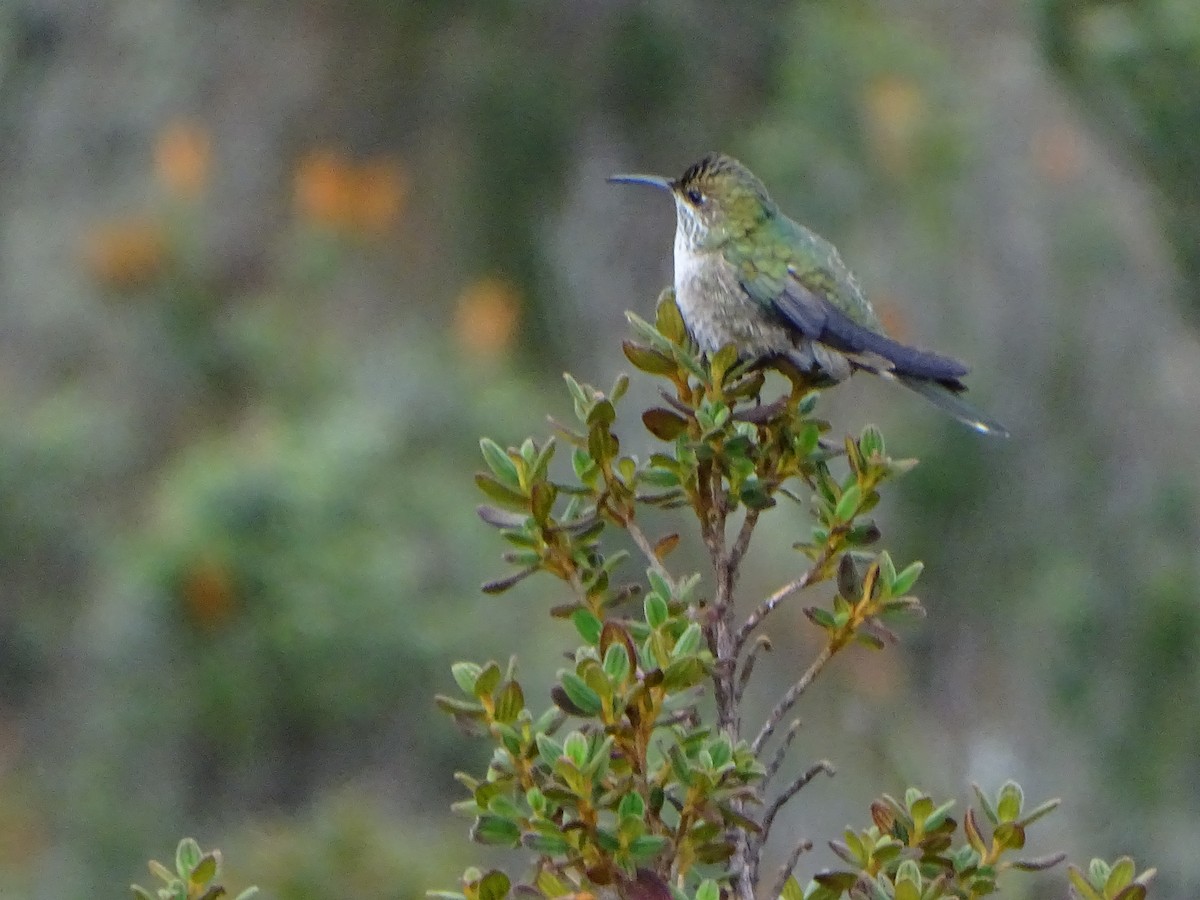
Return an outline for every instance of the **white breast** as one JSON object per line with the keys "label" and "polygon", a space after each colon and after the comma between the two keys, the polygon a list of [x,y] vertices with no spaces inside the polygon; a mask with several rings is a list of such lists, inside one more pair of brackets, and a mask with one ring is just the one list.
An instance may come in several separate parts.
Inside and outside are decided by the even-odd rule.
{"label": "white breast", "polygon": [[693,330],[701,317],[701,310],[698,303],[699,292],[697,283],[703,275],[702,255],[696,252],[691,246],[682,229],[676,229],[674,248],[674,285],[677,304],[684,319]]}

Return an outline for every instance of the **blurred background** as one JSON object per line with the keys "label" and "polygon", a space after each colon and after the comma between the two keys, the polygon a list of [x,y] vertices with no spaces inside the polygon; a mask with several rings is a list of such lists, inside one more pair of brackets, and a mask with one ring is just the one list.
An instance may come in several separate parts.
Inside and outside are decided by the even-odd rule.
{"label": "blurred background", "polygon": [[[574,631],[545,615],[559,588],[535,579],[502,598],[482,598],[477,584],[504,572],[499,541],[473,516],[479,435],[514,444],[569,410],[560,371],[605,386],[623,367],[624,309],[647,315],[669,275],[673,212],[663,196],[604,184],[611,171],[678,172],[708,150],[725,149],[756,169],[786,210],[839,244],[895,334],[972,361],[972,397],[1013,429],[1010,442],[985,441],[882,384],[859,378],[822,401],[837,430],[882,424],[894,455],[922,458],[879,508],[888,547],[928,564],[920,589],[930,613],[894,651],[845,657],[806,701],[795,767],[828,755],[841,774],[806,791],[789,827],[824,843],[850,823],[866,824],[869,799],[912,783],[966,801],[972,779],[991,789],[1013,775],[1033,799],[1066,799],[1030,849],[1114,856],[1159,866],[1158,898],[1200,896],[1195,823],[1200,812],[1200,603],[1197,599],[1200,467],[1200,5],[1191,0],[592,2],[5,0],[0,5],[0,821],[0,896],[19,898],[117,897],[185,833],[226,850],[235,880],[278,898],[405,898],[454,884],[463,865],[485,858],[446,807],[461,795],[451,773],[485,766],[487,746],[460,737],[430,702],[454,659],[520,656],[530,684],[544,683]],[[766,521],[743,583],[747,600],[795,575],[802,511],[778,510]],[[778,651],[762,669],[760,706],[806,663],[814,640],[796,604],[773,620]],[[1015,896],[1064,897],[1062,871],[1012,880]],[[631,415],[625,444],[644,455],[653,444]],[[833,859],[820,849],[801,862],[802,877]]]}

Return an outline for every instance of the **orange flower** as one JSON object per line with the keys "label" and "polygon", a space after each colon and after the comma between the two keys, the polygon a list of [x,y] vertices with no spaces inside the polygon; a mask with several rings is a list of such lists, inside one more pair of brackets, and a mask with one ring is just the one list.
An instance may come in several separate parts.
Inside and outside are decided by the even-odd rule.
{"label": "orange flower", "polygon": [[511,346],[516,335],[520,312],[520,299],[515,289],[508,281],[495,277],[485,277],[468,286],[457,300],[455,320],[455,335],[462,350],[469,355],[497,357],[505,353]]}
{"label": "orange flower", "polygon": [[333,151],[316,151],[302,160],[297,168],[295,178],[295,202],[301,216],[317,224],[338,230],[367,234],[377,234],[387,230],[399,216],[408,189],[402,168],[392,160],[381,158],[356,165]]}
{"label": "orange flower", "polygon": [[167,127],[159,134],[155,145],[154,156],[155,169],[158,180],[171,194],[188,199],[194,199],[200,195],[208,181],[211,164],[211,141],[208,132],[196,123],[185,120],[178,120]]}
{"label": "orange flower", "polygon": [[231,576],[226,568],[212,559],[202,559],[187,570],[184,575],[181,590],[185,610],[190,620],[205,631],[213,631],[231,617],[235,608],[236,598]]}
{"label": "orange flower", "polygon": [[93,277],[107,287],[124,291],[144,285],[159,276],[164,269],[168,256],[168,242],[161,223],[145,217],[122,219],[94,226],[85,236],[82,254],[84,264]]}

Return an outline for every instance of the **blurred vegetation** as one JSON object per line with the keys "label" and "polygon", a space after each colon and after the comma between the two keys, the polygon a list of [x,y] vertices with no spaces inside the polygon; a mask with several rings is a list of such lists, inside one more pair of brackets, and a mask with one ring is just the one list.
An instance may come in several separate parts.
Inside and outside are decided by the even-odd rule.
{"label": "blurred vegetation", "polygon": [[[467,868],[458,891],[436,891],[443,900],[499,900],[520,896],[672,900],[767,897],[783,900],[968,900],[998,892],[1010,870],[1044,871],[1063,861],[1064,853],[1013,859],[1026,845],[1027,829],[1061,803],[1053,799],[1028,810],[1022,788],[1008,780],[991,799],[975,786],[977,804],[966,809],[960,838],[953,800],[940,804],[916,787],[871,803],[872,825],[829,844],[846,869],[821,870],[803,888],[793,869],[815,841],[793,838],[787,860],[771,882],[761,864],[778,816],[819,775],[836,774],[827,759],[811,764],[783,788],[771,787],[804,724],[794,713],[833,657],[854,646],[879,651],[899,638],[890,626],[923,618],[925,609],[911,592],[924,567],[917,561],[898,571],[871,516],[889,482],[911,470],[918,461],[888,457],[882,433],[872,425],[840,442],[829,438],[830,424],[814,416],[819,396],[788,363],[778,366],[791,388],[775,400],[764,367],[739,362],[734,345],[703,359],[688,335],[671,289],[659,298],[655,325],[628,314],[638,340],[623,343],[624,354],[636,368],[667,383],[660,395],[668,405],[642,411],[643,426],[663,444],[645,462],[624,453],[614,426],[630,379],[622,374],[607,393],[567,376],[577,424],[555,426],[571,453],[574,478],[560,482],[549,475],[557,438],[505,448],[485,437],[480,445],[488,470],[475,476],[489,503],[477,511],[515,549],[503,555],[519,571],[483,585],[484,593],[503,594],[534,574],[560,579],[574,597],[550,613],[571,620],[582,643],[564,655],[571,664],[558,671],[545,712],[529,708],[514,656],[508,666],[460,661],[450,667],[460,693],[437,702],[470,735],[482,735],[495,746],[484,775],[455,774],[471,796],[454,807],[474,819],[470,837],[479,844],[521,849],[534,857],[517,884],[501,869]],[[832,603],[803,607],[803,614],[823,635],[811,663],[781,694],[761,726],[742,716],[758,657],[773,646],[763,622],[775,612],[813,597],[807,592],[828,580],[837,587]],[[735,605],[735,590],[761,520],[789,501],[810,513],[793,548],[808,559],[807,570],[747,609]],[[1144,900],[1155,869],[1137,873],[1131,859],[1111,864],[1094,858],[1088,875],[1071,866],[1070,878],[1077,897]],[[673,555],[694,518],[709,560],[699,572],[679,572]],[[658,538],[641,524],[653,508],[681,510],[682,528]],[[628,551],[610,548],[605,538],[622,529],[633,539],[647,578],[629,580]]]}
{"label": "blurred vegetation", "polygon": [[[1191,3],[893,4],[804,0],[638,4],[491,3],[213,4],[17,0],[0,8],[0,171],[0,783],[0,894],[26,897],[109,896],[184,833],[224,847],[264,896],[410,896],[458,865],[447,773],[480,761],[436,720],[427,696],[450,658],[499,656],[554,633],[538,613],[556,592],[522,584],[508,607],[478,600],[492,545],[471,512],[476,435],[513,442],[562,401],[549,386],[563,367],[610,380],[621,313],[668,278],[669,217],[606,191],[601,176],[617,170],[678,171],[710,148],[744,156],[789,212],[838,242],[894,332],[972,360],[974,389],[1018,433],[1009,448],[988,450],[856,383],[830,397],[837,417],[887,425],[894,444],[924,461],[879,514],[899,519],[898,552],[929,561],[923,597],[938,612],[902,658],[832,683],[857,699],[828,734],[860,751],[864,781],[801,830],[858,820],[881,773],[945,796],[1008,771],[1035,771],[1029,792],[1088,798],[1056,818],[1063,848],[1157,859],[1160,897],[1195,897],[1200,866],[1183,835],[1196,816],[1197,653],[1197,340],[1177,311],[1195,309],[1199,215],[1195,194],[1196,17]],[[907,697],[920,712],[883,735],[865,714]],[[915,758],[909,747],[932,728],[954,763]],[[522,669],[533,680],[557,661],[533,656]],[[778,661],[802,646],[784,633]],[[771,661],[763,678],[792,674]]]}
{"label": "blurred vegetation", "polygon": [[1186,295],[1193,320],[1200,310],[1200,149],[1193,137],[1200,128],[1200,106],[1195,99],[1200,93],[1200,8],[1185,0],[1153,0],[1147,3],[1130,0],[1043,0],[1038,5],[1042,19],[1041,38],[1047,57],[1083,102],[1091,118],[1117,138],[1121,147],[1143,167],[1153,186],[1165,233],[1171,241],[1186,288]]}

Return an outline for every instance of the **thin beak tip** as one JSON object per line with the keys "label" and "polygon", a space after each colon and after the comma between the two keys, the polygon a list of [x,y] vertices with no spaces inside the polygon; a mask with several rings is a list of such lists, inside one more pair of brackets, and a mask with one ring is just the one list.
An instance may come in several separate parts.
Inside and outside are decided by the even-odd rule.
{"label": "thin beak tip", "polygon": [[671,182],[662,176],[635,174],[615,174],[607,177],[606,182],[612,184],[637,184],[650,186],[665,190],[671,190]]}

